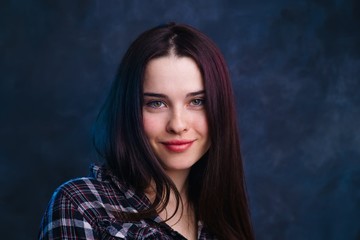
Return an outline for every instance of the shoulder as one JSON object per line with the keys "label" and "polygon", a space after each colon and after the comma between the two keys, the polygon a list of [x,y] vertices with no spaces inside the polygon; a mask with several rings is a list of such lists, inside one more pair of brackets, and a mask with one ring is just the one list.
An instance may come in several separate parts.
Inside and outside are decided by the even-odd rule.
{"label": "shoulder", "polygon": [[119,204],[118,200],[119,201],[123,200],[126,193],[132,190],[126,184],[122,184],[111,172],[111,171],[103,167],[100,167],[96,165],[92,165],[90,171],[90,176],[88,177],[75,178],[66,182],[57,188],[54,193],[53,198],[60,197],[64,197],[71,201],[74,205],[80,205],[86,202],[99,202]]}
{"label": "shoulder", "polygon": [[130,185],[122,181],[107,168],[93,165],[90,170],[90,176],[88,177],[77,178],[66,182],[56,189],[54,193],[50,204],[52,204],[60,208],[70,206],[85,215],[88,215],[93,218],[96,216],[112,216],[114,212],[136,212],[147,207],[149,203],[146,197],[140,192],[135,191]]}
{"label": "shoulder", "polygon": [[149,237],[152,239],[165,239],[161,230],[157,227],[153,227],[159,222],[152,219],[141,219],[138,221],[131,221],[123,217],[128,213],[136,213],[148,208],[151,204],[144,194],[136,191],[130,186],[120,180],[109,170],[100,167],[93,167],[90,177],[77,178],[66,182],[56,189],[49,204],[46,212],[43,218],[40,236],[64,236],[69,237],[64,233],[69,233],[83,236],[84,232],[91,231],[92,236],[112,236],[127,239],[136,236]]}
{"label": "shoulder", "polygon": [[[76,236],[96,236],[106,230],[103,225],[111,219],[115,219],[117,214],[128,208],[132,209],[132,206],[128,204],[123,191],[124,186],[120,187],[112,181],[95,177],[83,177],[70,180],[58,187],[53,194],[46,211],[43,217],[39,234],[39,239],[52,239],[52,236],[60,236],[66,239]],[[90,237],[89,239],[94,239]]]}
{"label": "shoulder", "polygon": [[82,201],[86,200],[86,199],[90,200],[98,197],[109,191],[114,192],[115,190],[109,182],[100,181],[91,177],[81,177],[83,178],[78,178],[70,180],[66,182],[57,188],[54,193],[54,197],[66,197],[75,202]]}
{"label": "shoulder", "polygon": [[97,229],[96,216],[101,216],[101,211],[97,210],[97,212],[90,209],[96,210],[96,204],[95,199],[100,195],[103,188],[102,183],[92,178],[77,178],[69,181],[61,185],[54,193],[49,203],[41,223],[39,235],[39,239],[72,239],[76,237],[78,239],[95,239],[98,233]]}
{"label": "shoulder", "polygon": [[112,214],[110,212],[117,212],[123,210],[129,205],[126,197],[129,190],[125,185],[116,184],[112,181],[104,180],[91,177],[84,177],[80,178],[76,178],[66,182],[57,188],[53,195],[52,200],[53,203],[59,206],[67,206],[70,204],[62,204],[65,202],[71,203],[71,206],[85,215],[99,216]]}

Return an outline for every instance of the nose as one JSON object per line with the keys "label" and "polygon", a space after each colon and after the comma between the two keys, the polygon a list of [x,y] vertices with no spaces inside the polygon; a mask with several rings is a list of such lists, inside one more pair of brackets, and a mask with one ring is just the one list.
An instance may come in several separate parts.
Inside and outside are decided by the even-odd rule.
{"label": "nose", "polygon": [[186,113],[185,113],[181,110],[174,110],[169,118],[166,128],[167,132],[174,134],[181,134],[188,131],[188,123],[186,117]]}

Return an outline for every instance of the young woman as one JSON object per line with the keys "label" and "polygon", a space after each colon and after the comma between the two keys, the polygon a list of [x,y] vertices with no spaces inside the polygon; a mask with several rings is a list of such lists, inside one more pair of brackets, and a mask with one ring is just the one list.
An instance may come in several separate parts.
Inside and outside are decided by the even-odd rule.
{"label": "young woman", "polygon": [[148,30],[139,36],[130,46],[121,63],[110,93],[98,118],[103,125],[102,141],[96,141],[98,148],[106,163],[102,166],[93,165],[90,177],[75,179],[64,184],[54,193],[43,219],[39,239],[227,239],[254,239],[248,207],[232,90],[228,72],[224,59],[219,50],[207,36],[190,26],[171,23]]}

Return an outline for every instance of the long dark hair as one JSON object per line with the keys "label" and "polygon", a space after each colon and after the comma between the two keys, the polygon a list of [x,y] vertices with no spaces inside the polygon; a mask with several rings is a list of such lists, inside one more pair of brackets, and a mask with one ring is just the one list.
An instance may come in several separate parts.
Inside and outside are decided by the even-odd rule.
{"label": "long dark hair", "polygon": [[138,191],[143,192],[149,185],[152,180],[156,187],[156,197],[149,211],[140,212],[139,217],[155,213],[164,209],[168,203],[171,190],[175,193],[178,207],[181,201],[180,196],[174,184],[164,171],[159,161],[154,154],[144,133],[142,121],[142,86],[145,69],[149,61],[155,58],[170,55],[170,51],[180,57],[190,57],[196,62],[202,75],[205,88],[206,100],[205,104],[211,145],[208,151],[191,169],[188,179],[188,190],[189,200],[193,204],[196,217],[203,222],[208,229],[220,239],[254,239],[249,212],[237,126],[234,102],[229,74],[223,57],[216,45],[205,35],[191,26],[172,23],[153,28],[140,35],[131,45],[122,59],[116,78],[111,88],[110,93],[99,115],[99,119],[105,123],[103,141],[97,147],[112,171],[119,179],[130,185]]}

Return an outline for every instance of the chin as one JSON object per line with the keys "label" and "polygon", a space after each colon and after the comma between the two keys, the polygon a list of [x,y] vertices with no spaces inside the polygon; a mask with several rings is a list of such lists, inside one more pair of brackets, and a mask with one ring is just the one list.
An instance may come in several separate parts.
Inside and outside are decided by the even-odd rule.
{"label": "chin", "polygon": [[165,171],[173,171],[171,172],[180,171],[186,171],[191,169],[191,167],[198,161],[189,161],[185,163],[180,160],[171,163],[168,161],[162,161],[164,168]]}

